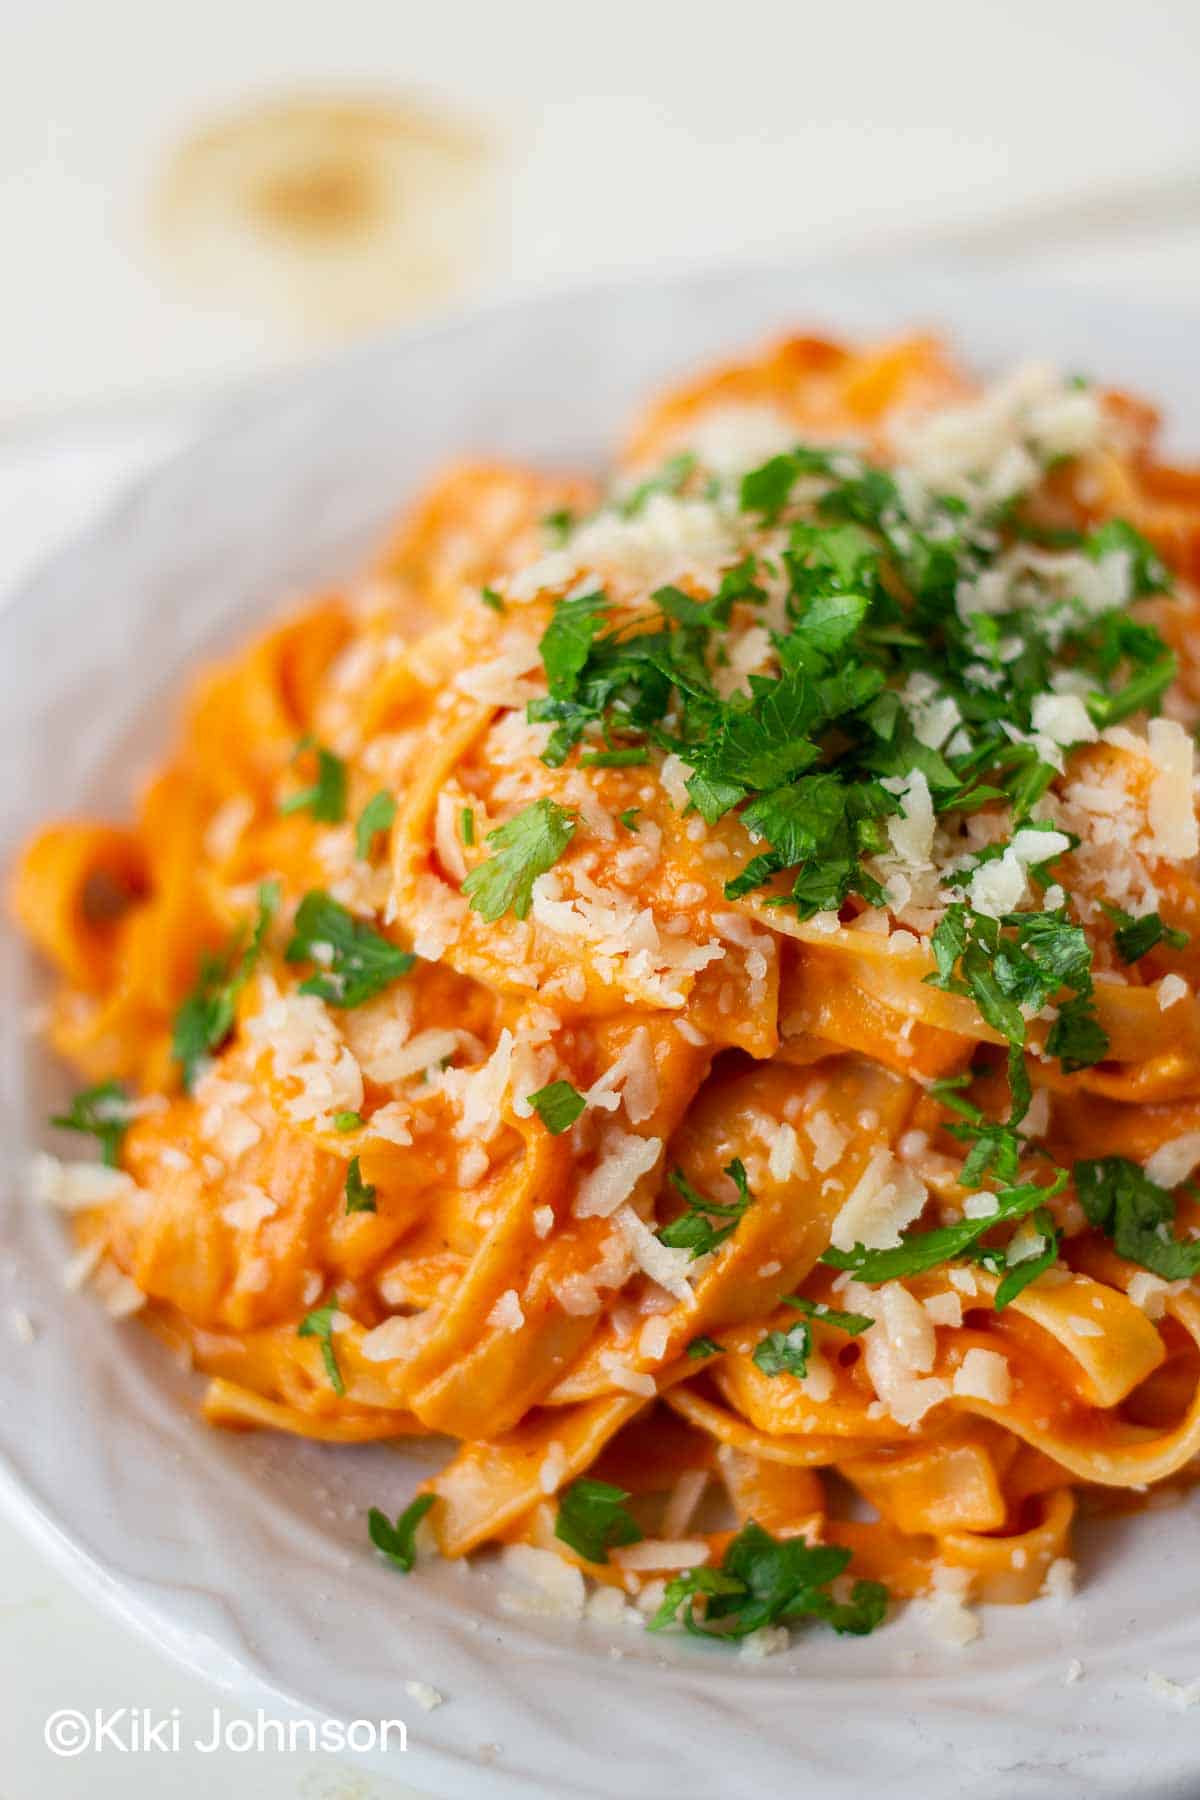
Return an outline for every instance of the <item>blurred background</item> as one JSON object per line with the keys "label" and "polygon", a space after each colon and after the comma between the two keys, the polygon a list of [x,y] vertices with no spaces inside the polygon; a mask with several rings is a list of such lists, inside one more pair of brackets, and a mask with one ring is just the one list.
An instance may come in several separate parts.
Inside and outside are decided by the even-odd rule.
{"label": "blurred background", "polygon": [[[858,0],[851,6],[787,0],[611,0],[590,8],[554,0],[211,0],[189,8],[163,0],[6,0],[0,145],[0,593],[136,473],[181,443],[243,386],[363,334],[397,328],[503,293],[608,274],[743,257],[944,256],[1177,305],[1200,302],[1200,9],[1195,0]],[[54,1763],[40,1748],[40,1721],[56,1704],[180,1706],[201,1720],[212,1697],[82,1600],[16,1539],[0,1535],[0,1682],[22,1705],[0,1709],[0,1800],[228,1791],[262,1800],[373,1800],[405,1789],[302,1756],[256,1767]]]}
{"label": "blurred background", "polygon": [[340,0],[209,0],[200,8],[143,0],[47,0],[21,8],[8,0],[0,135],[0,576],[11,580],[118,483],[195,429],[239,385],[351,339],[512,290],[676,263],[759,256],[954,255],[1056,278],[1184,300],[1200,288],[1200,10],[1192,0],[914,0],[830,6],[811,0],[614,0],[589,9],[548,0]]}
{"label": "blurred background", "polygon": [[511,288],[675,261],[791,251],[807,256],[887,245],[967,251],[1072,279],[1149,282],[1176,293],[1200,278],[1200,10],[1189,0],[1008,0],[1004,6],[945,0],[820,5],[811,0],[613,0],[591,9],[543,0],[424,0],[208,0],[199,8],[135,0],[46,0],[7,12],[0,136],[0,420],[11,430],[77,405],[165,395],[272,367],[353,334]]}

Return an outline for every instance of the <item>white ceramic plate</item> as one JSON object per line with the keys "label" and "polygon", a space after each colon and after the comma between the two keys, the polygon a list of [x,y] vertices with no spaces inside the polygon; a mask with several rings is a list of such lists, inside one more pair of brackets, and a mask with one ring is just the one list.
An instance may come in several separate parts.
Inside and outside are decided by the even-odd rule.
{"label": "white ceramic plate", "polygon": [[[204,1430],[187,1410],[195,1387],[135,1325],[113,1326],[89,1297],[63,1294],[61,1226],[28,1203],[24,1159],[65,1082],[20,1030],[37,981],[11,934],[0,943],[4,1183],[0,1309],[19,1304],[41,1322],[37,1343],[0,1356],[0,1485],[22,1525],[166,1650],[252,1703],[268,1692],[341,1717],[410,1716],[404,1776],[448,1796],[617,1795],[758,1800],[790,1790],[845,1800],[876,1787],[892,1800],[1004,1800],[1101,1794],[1177,1800],[1200,1792],[1200,1714],[1176,1715],[1146,1690],[1148,1667],[1185,1681],[1200,1673],[1200,1573],[1191,1505],[1084,1534],[1078,1602],[988,1611],[983,1638],[960,1654],[933,1645],[910,1615],[861,1642],[813,1629],[787,1655],[753,1666],[722,1650],[628,1632],[615,1641],[593,1625],[533,1627],[504,1616],[488,1576],[434,1563],[404,1581],[366,1549],[365,1507],[399,1508],[428,1464],[428,1452],[334,1448]],[[76,808],[123,808],[130,782],[169,737],[175,699],[199,656],[243,639],[261,615],[326,577],[352,568],[414,486],[446,456],[473,450],[573,464],[598,460],[640,395],[698,361],[791,326],[886,332],[916,323],[945,326],[982,367],[1035,353],[1136,386],[1168,406],[1181,439],[1200,447],[1200,385],[1193,319],[955,273],[857,265],[852,270],[749,269],[544,296],[373,346],[260,394],[223,428],[154,476],[28,584],[0,620],[0,854],[38,818]],[[404,1699],[405,1680],[430,1681],[448,1702],[426,1717]],[[1085,1679],[1063,1684],[1075,1656]]]}

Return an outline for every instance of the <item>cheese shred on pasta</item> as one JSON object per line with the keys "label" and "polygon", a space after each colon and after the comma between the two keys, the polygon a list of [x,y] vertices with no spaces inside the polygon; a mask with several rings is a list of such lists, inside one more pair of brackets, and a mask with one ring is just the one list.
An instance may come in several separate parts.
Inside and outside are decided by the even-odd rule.
{"label": "cheese shred on pasta", "polygon": [[[1188,1476],[1200,1451],[1200,1010],[1194,727],[1200,707],[1200,475],[1155,460],[1153,414],[1138,401],[1032,366],[980,388],[925,338],[860,349],[798,337],[669,392],[639,419],[609,485],[484,463],[453,467],[416,505],[362,581],[321,597],[197,682],[174,754],[142,793],[133,826],[81,819],[48,826],[25,849],[14,892],[20,920],[59,976],[48,1035],[87,1086],[56,1123],[97,1137],[94,1164],[38,1158],[38,1192],[73,1215],[72,1282],[92,1281],[115,1316],[136,1312],[208,1376],[207,1419],[346,1443],[444,1433],[460,1448],[424,1488],[436,1548],[450,1558],[497,1544],[532,1610],[564,1610],[616,1618],[636,1595],[652,1621],[745,1636],[811,1612],[848,1631],[878,1622],[882,1584],[967,1640],[963,1601],[1021,1602],[1064,1587],[1075,1506]],[[784,1597],[749,1608],[750,1562],[774,1539],[809,1556]],[[413,1522],[372,1518],[375,1543],[411,1567]]]}

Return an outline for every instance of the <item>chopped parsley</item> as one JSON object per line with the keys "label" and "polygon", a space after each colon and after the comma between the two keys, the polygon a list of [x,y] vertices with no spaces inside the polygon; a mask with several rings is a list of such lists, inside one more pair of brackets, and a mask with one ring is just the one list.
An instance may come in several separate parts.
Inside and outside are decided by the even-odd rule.
{"label": "chopped parsley", "polygon": [[323,1363],[331,1385],[338,1396],[345,1396],[345,1385],[337,1361],[332,1340],[334,1317],[338,1310],[337,1297],[335,1293],[326,1301],[306,1314],[297,1329],[297,1335],[302,1338],[313,1337],[319,1341]]}
{"label": "chopped parsley", "polygon": [[836,1328],[854,1337],[869,1329],[874,1322],[870,1316],[860,1313],[834,1310],[821,1302],[815,1302],[803,1296],[783,1296],[782,1304],[798,1309],[807,1317],[825,1325]]}
{"label": "chopped parsley", "polygon": [[75,1095],[67,1112],[51,1116],[50,1122],[54,1127],[97,1137],[103,1162],[108,1167],[117,1167],[122,1141],[131,1119],[131,1103],[119,1081],[110,1080],[82,1090]]}
{"label": "chopped parsley", "polygon": [[558,601],[551,620],[540,640],[539,647],[551,696],[563,698],[571,694],[586,663],[594,640],[605,616],[606,607],[605,596],[599,592]]}
{"label": "chopped parsley", "polygon": [[734,1159],[723,1172],[734,1181],[739,1196],[734,1202],[724,1203],[713,1201],[696,1191],[679,1168],[673,1169],[670,1180],[685,1202],[685,1211],[657,1232],[660,1242],[671,1248],[688,1249],[693,1260],[715,1250],[731,1236],[753,1200],[744,1166],[739,1159]]}
{"label": "chopped parsley", "polygon": [[534,881],[557,863],[572,838],[576,823],[574,815],[548,798],[541,798],[489,833],[485,841],[494,847],[492,855],[469,872],[461,886],[471,905],[490,924],[511,910],[518,919],[525,919],[530,909]]}
{"label": "chopped parsley", "polygon": [[573,512],[568,508],[562,507],[547,512],[541,519],[542,529],[555,546],[562,546],[570,535],[575,523]]}
{"label": "chopped parsley", "polygon": [[1078,1198],[1089,1223],[1110,1238],[1118,1254],[1168,1281],[1188,1279],[1200,1272],[1200,1239],[1178,1239],[1173,1232],[1177,1206],[1172,1192],[1156,1184],[1137,1163],[1117,1156],[1075,1163],[1074,1182]]}
{"label": "chopped parsley", "polygon": [[1054,911],[1008,914],[998,921],[972,911],[959,902],[948,907],[930,939],[937,969],[925,979],[942,990],[970,996],[987,1023],[1000,1033],[1014,1050],[1024,1049],[1027,1033],[1023,1006],[1037,1011],[1066,990],[1046,1040],[1047,1053],[1061,1061],[1064,1071],[1073,1072],[1103,1059],[1109,1043],[1095,1016],[1090,947],[1083,929],[1069,920],[1065,905]]}
{"label": "chopped parsley", "polygon": [[475,845],[475,817],[474,808],[465,805],[460,812],[460,837],[464,846],[470,848]]}
{"label": "chopped parsley", "polygon": [[1175,950],[1185,950],[1190,940],[1188,932],[1165,924],[1157,911],[1136,917],[1114,905],[1103,903],[1105,911],[1116,927],[1114,941],[1122,961],[1128,964],[1135,962],[1162,943]]}
{"label": "chopped parsley", "polygon": [[410,971],[416,959],[387,940],[321,890],[310,890],[303,898],[295,916],[293,934],[284,954],[287,962],[315,961],[319,971],[300,983],[300,994],[314,994],[328,1004],[348,1009],[362,1004]]}
{"label": "chopped parsley", "polygon": [[994,1226],[1026,1216],[1062,1190],[1068,1178],[1060,1170],[1049,1186],[1027,1183],[1003,1188],[994,1192],[995,1210],[980,1218],[965,1217],[956,1223],[924,1232],[910,1233],[896,1248],[870,1249],[858,1244],[848,1252],[830,1246],[820,1258],[824,1264],[848,1272],[871,1285],[917,1274],[964,1255]]}
{"label": "chopped parsley", "polygon": [[528,1101],[551,1134],[557,1136],[569,1129],[582,1114],[586,1106],[586,1099],[566,1079],[559,1079],[528,1096]]}
{"label": "chopped parsley", "polygon": [[348,1214],[367,1212],[376,1213],[376,1187],[365,1182],[362,1177],[359,1157],[355,1156],[349,1162],[345,1186],[346,1210]]}
{"label": "chopped parsley", "polygon": [[753,1353],[752,1360],[761,1372],[769,1377],[785,1373],[801,1378],[807,1375],[809,1357],[812,1350],[812,1336],[809,1324],[802,1319],[787,1330],[771,1330],[760,1340]]}
{"label": "chopped parsley", "polygon": [[184,1088],[190,1093],[201,1063],[224,1043],[233,1029],[238,998],[254,970],[281,897],[278,882],[263,882],[258,891],[258,912],[252,927],[239,927],[223,952],[203,954],[196,984],[175,1014],[172,1031],[172,1054],[181,1065]]}
{"label": "chopped parsley", "polygon": [[406,1574],[412,1571],[416,1558],[415,1536],[417,1528],[434,1503],[433,1494],[423,1494],[418,1496],[397,1516],[394,1526],[379,1508],[370,1508],[368,1515],[368,1531],[371,1542],[393,1566]]}
{"label": "chopped parsley", "polygon": [[284,815],[306,810],[318,821],[334,824],[342,822],[345,816],[347,775],[345,763],[325,746],[315,743],[311,737],[304,737],[297,748],[296,757],[312,752],[316,759],[316,778],[311,785],[292,794],[280,802],[280,810]]}
{"label": "chopped parsley", "polygon": [[688,1358],[694,1360],[700,1360],[724,1352],[725,1347],[710,1336],[702,1333],[688,1343],[685,1354]]}
{"label": "chopped parsley", "polygon": [[356,825],[355,838],[356,854],[360,860],[369,860],[376,836],[389,830],[396,816],[397,806],[394,796],[386,790],[380,790],[373,795],[363,808]]}
{"label": "chopped parsley", "polygon": [[607,1563],[609,1549],[640,1541],[645,1534],[625,1506],[630,1497],[628,1492],[612,1484],[581,1477],[560,1494],[554,1534],[585,1560],[594,1563]]}
{"label": "chopped parsley", "polygon": [[358,1112],[346,1110],[335,1113],[333,1119],[335,1130],[340,1133],[345,1134],[361,1129],[364,1122],[362,1117]]}
{"label": "chopped parsley", "polygon": [[1049,1209],[1037,1208],[1031,1216],[1031,1222],[1041,1239],[1041,1247],[1034,1241],[1029,1254],[1013,1259],[1011,1244],[1004,1258],[1004,1273],[995,1292],[993,1304],[996,1311],[1004,1310],[1030,1283],[1056,1263],[1059,1250],[1059,1238]]}
{"label": "chopped parsley", "polygon": [[648,499],[656,492],[674,496],[680,492],[697,466],[697,459],[693,453],[684,451],[668,459],[656,474],[642,481],[620,502],[618,510],[626,518],[636,517],[644,508]]}
{"label": "chopped parsley", "polygon": [[[1159,629],[1130,615],[1123,601],[1169,590],[1169,574],[1147,539],[1121,519],[1088,531],[1046,530],[1023,514],[1023,493],[996,506],[972,483],[967,498],[926,491],[846,450],[800,443],[744,474],[735,495],[750,532],[770,527],[781,541],[769,560],[752,552],[725,573],[709,598],[664,585],[636,613],[621,613],[600,590],[558,602],[541,643],[548,693],[528,704],[528,720],[552,727],[542,758],[548,766],[620,767],[671,754],[688,766],[688,802],[709,826],[736,812],[755,844],[752,856],[726,880],[725,896],[786,908],[801,918],[842,912],[848,902],[887,907],[888,859],[907,859],[902,833],[916,798],[952,838],[962,820],[985,809],[1006,813],[1007,837],[983,845],[963,837],[942,877],[958,893],[932,933],[933,985],[969,999],[1007,1047],[1008,1116],[988,1118],[955,1083],[938,1085],[964,1152],[963,1185],[996,1187],[997,1218],[1021,1218],[1044,1206],[1066,1177],[1051,1167],[1044,1186],[1020,1181],[1022,1157],[1035,1148],[1020,1128],[1031,1103],[1030,1020],[1046,1016],[1044,1051],[1067,1075],[1102,1062],[1111,1050],[1096,1007],[1091,946],[1053,872],[1056,858],[1077,846],[1057,832],[1041,861],[1033,834],[1057,829],[1038,813],[1061,760],[1047,751],[1041,702],[1068,693],[1058,679],[1066,671],[1096,726],[1158,708],[1176,661]],[[749,1199],[710,1205],[675,1175],[687,1208],[659,1236],[700,1256],[728,1238]],[[885,1252],[848,1253],[892,1257],[897,1273],[962,1254],[998,1258],[982,1224],[967,1220]],[[727,629],[766,600],[772,582],[768,630],[778,673],[750,675],[729,692]],[[1118,953],[1131,962],[1160,944],[1179,949],[1183,935],[1159,920],[1115,917]],[[1014,909],[994,918],[974,896],[1007,891],[1013,856],[995,882],[975,877],[1006,855],[1018,828],[1023,836]],[[623,507],[635,513],[656,492],[681,492],[694,470],[686,457],[632,491]],[[1029,1259],[1001,1271],[1001,1304],[1037,1274]],[[1115,578],[1085,597],[1080,560],[1103,565]],[[486,917],[500,916],[507,903],[500,870]],[[1008,554],[1026,540],[1041,545],[1039,557]],[[1049,1226],[1039,1256],[1050,1256],[1058,1237]]]}
{"label": "chopped parsley", "polygon": [[639,831],[638,817],[641,809],[636,807],[631,807],[618,814],[618,820],[623,828],[634,833]]}
{"label": "chopped parsley", "polygon": [[643,747],[636,746],[602,751],[584,752],[579,759],[582,767],[632,767],[646,764],[649,760],[649,751]]}
{"label": "chopped parsley", "polygon": [[728,1543],[720,1567],[701,1566],[669,1580],[661,1606],[647,1628],[661,1631],[681,1619],[686,1629],[698,1636],[740,1639],[764,1627],[811,1617],[825,1621],[841,1634],[866,1635],[882,1623],[887,1611],[888,1590],[875,1581],[856,1581],[846,1602],[838,1602],[828,1590],[850,1563],[851,1551],[839,1545],[809,1545],[803,1537],[777,1539],[751,1521]]}
{"label": "chopped parsley", "polygon": [[484,586],[481,591],[480,598],[483,604],[498,614],[506,613],[506,605],[501,595],[489,586]]}

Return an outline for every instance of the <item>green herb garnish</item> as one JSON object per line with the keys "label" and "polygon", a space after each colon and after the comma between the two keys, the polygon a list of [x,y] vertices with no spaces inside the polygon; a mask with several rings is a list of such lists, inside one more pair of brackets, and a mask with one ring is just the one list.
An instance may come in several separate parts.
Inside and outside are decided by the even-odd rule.
{"label": "green herb garnish", "polygon": [[363,1181],[360,1165],[360,1158],[356,1156],[349,1161],[345,1186],[347,1214],[366,1212],[376,1213],[376,1187]]}
{"label": "green herb garnish", "polygon": [[729,1543],[719,1568],[701,1567],[685,1572],[668,1583],[663,1601],[648,1629],[662,1630],[682,1619],[685,1629],[699,1636],[740,1639],[766,1626],[811,1617],[823,1620],[841,1634],[867,1635],[885,1619],[888,1590],[875,1581],[857,1581],[847,1602],[836,1602],[828,1589],[850,1563],[851,1552],[842,1546],[809,1546],[803,1537],[776,1539],[752,1521]]}
{"label": "green herb garnish", "polygon": [[519,920],[528,915],[534,882],[557,862],[569,843],[576,826],[573,814],[548,798],[538,800],[486,835],[486,842],[494,847],[492,855],[469,872],[461,886],[471,905],[490,924],[510,909]]}
{"label": "green herb garnish", "polygon": [[1162,943],[1175,950],[1185,950],[1190,940],[1188,932],[1166,925],[1157,911],[1136,917],[1117,906],[1102,902],[1104,911],[1116,926],[1114,941],[1119,954],[1126,965],[1135,962]]}
{"label": "green herb garnish", "polygon": [[355,837],[356,853],[360,860],[369,860],[376,836],[389,830],[396,816],[397,806],[394,796],[386,790],[380,790],[366,803],[357,821]]}
{"label": "green herb garnish", "polygon": [[1120,1156],[1077,1162],[1074,1166],[1074,1185],[1088,1222],[1111,1239],[1118,1254],[1168,1281],[1189,1279],[1200,1271],[1200,1239],[1178,1239],[1173,1233],[1177,1205],[1173,1193],[1155,1183],[1138,1164]]}
{"label": "green herb garnish", "polygon": [[812,1350],[812,1335],[808,1323],[802,1319],[787,1330],[771,1330],[761,1339],[753,1352],[752,1361],[765,1375],[774,1376],[786,1373],[802,1379],[808,1373],[808,1359]]}
{"label": "green herb garnish", "polygon": [[852,1336],[857,1336],[872,1326],[874,1320],[867,1315],[855,1312],[841,1311],[830,1308],[821,1302],[815,1302],[803,1296],[784,1296],[781,1303],[801,1311],[805,1316],[822,1324],[836,1328]]}
{"label": "green herb garnish", "polygon": [[586,1100],[568,1080],[560,1079],[528,1096],[528,1100],[549,1132],[557,1136],[569,1129],[582,1114],[586,1106]]}
{"label": "green herb garnish", "polygon": [[75,1095],[67,1112],[51,1116],[50,1123],[58,1128],[94,1136],[99,1142],[102,1162],[109,1167],[118,1167],[120,1148],[131,1118],[131,1103],[120,1082],[110,1080],[82,1090]]}
{"label": "green herb garnish", "polygon": [[172,1054],[181,1065],[184,1089],[191,1092],[201,1061],[220,1048],[233,1029],[238,999],[254,969],[281,898],[278,882],[264,882],[258,890],[258,913],[248,935],[245,926],[238,928],[223,953],[204,953],[196,985],[177,1011],[172,1028]]}
{"label": "green herb garnish", "polygon": [[615,1485],[583,1477],[573,1483],[560,1494],[554,1534],[587,1561],[594,1563],[607,1563],[609,1549],[640,1541],[645,1534],[623,1504],[630,1498],[629,1493]]}
{"label": "green herb garnish", "polygon": [[297,1329],[297,1335],[302,1338],[313,1337],[319,1341],[323,1363],[332,1387],[337,1395],[345,1396],[345,1385],[337,1362],[332,1340],[333,1318],[339,1309],[336,1294],[306,1314]]}
{"label": "green herb garnish", "polygon": [[856,1278],[873,1285],[916,1274],[962,1256],[995,1225],[1023,1217],[1063,1190],[1067,1177],[1060,1170],[1049,1187],[1029,1183],[1001,1189],[991,1196],[996,1201],[995,1210],[980,1218],[965,1218],[955,1224],[908,1235],[898,1246],[887,1249],[869,1249],[858,1243],[850,1252],[829,1247],[820,1258],[823,1264],[851,1272]]}
{"label": "green herb garnish", "polygon": [[734,1182],[738,1192],[737,1201],[726,1203],[713,1201],[695,1190],[678,1167],[673,1170],[669,1179],[686,1202],[686,1210],[657,1232],[658,1240],[668,1247],[689,1250],[693,1260],[715,1250],[730,1237],[753,1200],[748,1185],[745,1168],[738,1158],[723,1170]]}
{"label": "green herb garnish", "polygon": [[380,1509],[370,1508],[368,1515],[368,1529],[371,1542],[397,1569],[406,1574],[412,1571],[416,1556],[415,1538],[417,1527],[433,1505],[435,1496],[425,1494],[417,1496],[397,1517],[394,1526]]}
{"label": "green herb garnish", "polygon": [[417,958],[391,943],[321,890],[310,890],[303,898],[295,916],[293,935],[284,954],[289,963],[308,961],[318,963],[318,971],[300,984],[299,993],[316,995],[328,1004],[348,1009],[362,1004],[410,971]]}
{"label": "green herb garnish", "polygon": [[286,814],[307,810],[318,821],[335,824],[341,822],[345,815],[347,778],[345,763],[329,749],[307,737],[301,740],[296,756],[314,751],[317,763],[316,779],[310,786],[292,794],[280,802],[280,812]]}

